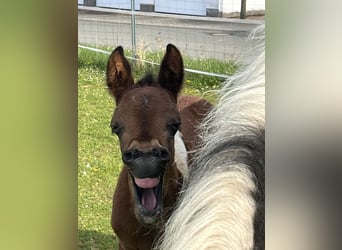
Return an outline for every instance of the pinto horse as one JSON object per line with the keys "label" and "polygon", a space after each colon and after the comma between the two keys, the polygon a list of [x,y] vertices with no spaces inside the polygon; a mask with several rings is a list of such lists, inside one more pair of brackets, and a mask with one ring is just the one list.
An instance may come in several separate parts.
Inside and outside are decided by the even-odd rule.
{"label": "pinto horse", "polygon": [[108,88],[116,103],[116,107],[111,122],[112,133],[118,136],[124,166],[121,171],[113,197],[113,202],[111,222],[112,227],[119,240],[119,249],[151,249],[154,243],[162,232],[164,224],[172,211],[187,172],[187,166],[190,159],[187,155],[187,151],[192,151],[196,147],[198,139],[196,127],[210,110],[212,106],[209,102],[197,97],[181,96],[180,92],[183,84],[184,72],[183,59],[178,49],[174,45],[168,44],[161,65],[157,80],[150,73],[146,75],[136,83],[134,82],[130,66],[124,55],[123,49],[120,45],[113,51],[108,60],[106,76]]}
{"label": "pinto horse", "polygon": [[253,31],[249,37],[257,44],[249,61],[243,62],[244,66],[233,76],[226,81],[218,92],[219,96],[218,103],[206,117],[200,126],[201,134],[201,142],[189,171],[188,176],[182,187],[182,191],[177,203],[176,207],[165,226],[164,235],[160,237],[156,249],[161,250],[175,250],[184,249],[189,250],[220,249],[251,249],[258,250],[265,249],[265,220],[264,216],[265,210],[265,117],[265,33],[263,25]]}

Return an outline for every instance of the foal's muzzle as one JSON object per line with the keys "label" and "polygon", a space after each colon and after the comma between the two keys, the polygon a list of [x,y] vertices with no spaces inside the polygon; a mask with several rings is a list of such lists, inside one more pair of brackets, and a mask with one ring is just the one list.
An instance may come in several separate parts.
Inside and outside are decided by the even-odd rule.
{"label": "foal's muzzle", "polygon": [[122,160],[127,166],[132,175],[138,178],[153,178],[158,177],[162,173],[170,159],[170,155],[167,149],[163,148],[156,148],[152,150],[147,152],[140,151],[139,149],[127,150],[122,155]]}
{"label": "foal's muzzle", "polygon": [[160,147],[161,148],[155,148],[146,152],[136,149],[125,151],[122,155],[122,159],[127,167],[132,179],[134,193],[135,207],[135,212],[138,220],[145,224],[153,224],[161,214],[163,209],[163,182],[165,170],[170,160],[170,154],[168,150]]}

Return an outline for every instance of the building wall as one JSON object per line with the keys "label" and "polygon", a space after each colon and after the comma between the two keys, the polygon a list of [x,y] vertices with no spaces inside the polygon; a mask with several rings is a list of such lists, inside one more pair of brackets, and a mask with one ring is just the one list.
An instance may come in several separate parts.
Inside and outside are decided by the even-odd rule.
{"label": "building wall", "polygon": [[[226,14],[240,12],[241,8],[241,0],[135,0],[135,10],[139,10],[153,12],[169,13],[180,14],[195,15],[204,16],[221,16],[222,14]],[[102,7],[124,9],[131,9],[131,0],[78,0],[78,4],[95,6]],[[246,0],[246,11],[265,11],[265,0]]]}
{"label": "building wall", "polygon": [[[224,0],[220,0],[219,7],[219,11],[225,13],[229,13],[240,12],[241,8],[241,0],[228,0],[230,1]],[[246,0],[246,11],[265,11],[265,0]]]}
{"label": "building wall", "polygon": [[198,15],[205,16],[206,14],[206,1],[200,0],[155,0],[155,11],[157,12],[172,13],[183,14],[194,15]]}
{"label": "building wall", "polygon": [[[131,9],[131,1],[129,0],[96,0],[96,6],[101,7],[113,8],[124,9]],[[135,0],[135,10],[140,10],[140,0]]]}

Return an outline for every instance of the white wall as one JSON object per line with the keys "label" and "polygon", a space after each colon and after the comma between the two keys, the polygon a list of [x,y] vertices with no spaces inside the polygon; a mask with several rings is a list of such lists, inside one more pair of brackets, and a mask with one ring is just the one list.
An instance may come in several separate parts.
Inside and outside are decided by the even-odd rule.
{"label": "white wall", "polygon": [[153,0],[140,0],[140,3],[143,4],[152,4],[153,5],[155,1]]}
{"label": "white wall", "polygon": [[[219,12],[225,13],[240,12],[241,8],[241,0],[135,0],[135,10],[140,10],[140,4],[154,4],[156,12],[172,13],[183,14],[195,15],[199,15],[206,16],[206,9],[218,9]],[[131,0],[96,0],[96,6],[101,7],[115,8],[124,9],[131,9]],[[265,10],[265,0],[246,0],[246,10],[248,11]],[[84,0],[78,0],[78,4],[84,4]]]}
{"label": "white wall", "polygon": [[155,0],[155,11],[158,12],[172,13],[183,14],[196,15],[200,15],[205,16],[206,14],[206,1],[204,0]]}
{"label": "white wall", "polygon": [[[97,0],[96,2],[96,6],[101,7],[115,8],[124,9],[131,9],[131,1],[129,0]],[[140,10],[140,0],[135,0],[135,10]]]}
{"label": "white wall", "polygon": [[[241,0],[220,0],[219,8],[219,12],[220,11],[224,13],[240,12],[241,8]],[[246,0],[246,11],[252,11],[261,10],[265,11],[265,0]]]}

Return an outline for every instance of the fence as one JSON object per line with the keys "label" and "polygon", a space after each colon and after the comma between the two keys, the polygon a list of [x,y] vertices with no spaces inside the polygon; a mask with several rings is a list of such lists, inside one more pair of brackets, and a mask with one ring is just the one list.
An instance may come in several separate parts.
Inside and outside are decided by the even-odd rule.
{"label": "fence", "polygon": [[195,58],[205,59],[210,58],[227,61],[231,60],[235,60],[248,55],[248,51],[253,47],[253,43],[247,39],[248,33],[259,24],[265,22],[262,20],[242,20],[229,18],[207,17],[191,16],[129,10],[125,8],[131,7],[132,0],[116,1],[116,3],[127,4],[121,9],[79,6],[78,15],[78,44],[93,48],[114,47],[121,45],[126,49],[134,50],[136,48],[148,51],[162,51],[168,43],[173,43],[178,47],[183,55]]}

